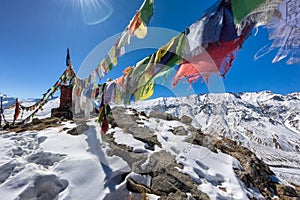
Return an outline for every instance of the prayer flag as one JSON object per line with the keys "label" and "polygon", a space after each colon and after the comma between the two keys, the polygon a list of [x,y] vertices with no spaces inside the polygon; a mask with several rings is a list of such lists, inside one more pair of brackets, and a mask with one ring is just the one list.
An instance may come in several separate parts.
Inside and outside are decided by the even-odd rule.
{"label": "prayer flag", "polygon": [[231,0],[233,13],[234,16],[234,20],[236,24],[238,24],[249,14],[256,8],[260,6],[261,4],[265,2],[265,0]]}

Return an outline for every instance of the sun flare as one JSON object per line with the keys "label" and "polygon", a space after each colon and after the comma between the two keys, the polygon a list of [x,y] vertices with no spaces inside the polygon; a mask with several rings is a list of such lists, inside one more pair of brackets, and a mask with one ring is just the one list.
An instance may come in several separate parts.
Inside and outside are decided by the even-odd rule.
{"label": "sun flare", "polygon": [[79,8],[83,18],[84,23],[88,24],[89,25],[93,25],[101,23],[108,19],[111,15],[113,11],[113,8],[111,4],[106,0],[74,0],[73,3],[76,6],[72,6]]}

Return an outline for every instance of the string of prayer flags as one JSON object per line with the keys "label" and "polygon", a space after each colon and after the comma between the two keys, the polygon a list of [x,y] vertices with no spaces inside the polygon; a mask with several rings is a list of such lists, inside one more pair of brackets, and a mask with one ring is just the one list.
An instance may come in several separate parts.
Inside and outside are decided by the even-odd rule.
{"label": "string of prayer flags", "polygon": [[[154,92],[154,82],[156,78],[168,75],[171,70],[178,64],[182,63],[175,77],[174,87],[182,77],[189,78],[193,76],[195,80],[201,77],[207,80],[211,73],[218,73],[223,76],[227,73],[235,56],[236,51],[240,48],[241,44],[246,37],[242,36],[238,38],[235,25],[233,19],[230,2],[219,1],[210,8],[206,10],[206,14],[200,20],[193,24],[186,30],[174,38],[164,46],[157,50],[155,53],[139,62],[133,67],[128,68],[124,71],[124,75],[116,80],[115,91],[115,103],[121,103],[128,104],[132,97],[136,100],[143,100],[152,96]],[[193,66],[185,62],[192,60],[202,65],[212,64],[204,67],[203,70],[194,70]],[[212,54],[218,54],[218,56],[212,58],[208,51]]]}
{"label": "string of prayer flags", "polygon": [[85,79],[81,79],[75,76],[75,84],[80,87],[84,88],[88,87],[88,83],[92,83],[96,81],[94,77],[96,76],[101,80],[105,74],[112,70],[114,66],[118,65],[118,57],[119,57],[125,54],[125,46],[130,44],[130,38],[134,35],[141,39],[145,37],[147,33],[147,26],[153,14],[154,0],[144,0],[143,4],[131,20],[129,24],[118,39],[114,44],[112,48],[108,51],[107,56],[103,59],[101,61],[88,77]]}
{"label": "string of prayer flags", "polygon": [[52,91],[57,91],[61,84],[64,84],[67,80],[66,71],[64,71],[60,78],[56,81],[54,85],[46,91],[47,92],[43,94],[41,99],[33,105],[29,106],[20,105],[22,106],[20,106],[22,110],[29,111],[35,110],[36,108],[37,107],[43,102],[47,100],[52,96],[48,94]]}
{"label": "string of prayer flags", "polygon": [[[125,46],[130,44],[130,38],[134,35],[140,38],[144,38],[147,33],[147,26],[153,14],[154,0],[145,0],[142,5],[121,35],[110,50],[108,51],[107,56],[103,59],[101,61],[88,77],[84,79],[77,77],[71,64],[69,60],[68,52],[66,62],[72,72],[74,79],[73,81],[74,85],[73,89],[73,93],[75,108],[75,113],[79,113],[81,110],[85,110],[85,115],[88,116],[93,106],[91,100],[82,93],[88,94],[90,84],[96,83],[96,76],[100,79],[111,70],[118,64],[117,58],[125,54]],[[94,89],[94,92],[98,89]]]}
{"label": "string of prayer flags", "polygon": [[[74,87],[76,99],[85,98],[92,96],[96,98],[99,94],[101,102],[99,110],[98,121],[101,126],[101,132],[106,133],[109,127],[107,113],[109,113],[109,104],[114,103],[118,104],[122,103],[127,104],[134,98],[134,100],[142,100],[150,98],[154,94],[155,79],[162,76],[167,76],[175,66],[179,65],[173,80],[173,87],[184,77],[188,82],[196,82],[199,78],[208,81],[208,79],[213,73],[224,77],[231,67],[233,62],[246,39],[250,36],[253,28],[266,24],[270,31],[270,39],[275,40],[271,48],[280,48],[276,61],[281,59],[288,54],[291,54],[290,63],[299,60],[299,45],[296,44],[296,39],[299,39],[299,9],[299,1],[296,0],[284,1],[285,8],[277,8],[281,0],[218,0],[215,4],[206,10],[204,15],[196,22],[191,25],[178,35],[170,40],[166,45],[160,48],[154,53],[134,65],[125,69],[123,75],[115,80],[111,80],[101,85],[95,85],[91,87],[92,78],[76,81],[76,86]],[[110,50],[107,55],[100,63],[97,67],[94,72],[100,79],[118,64],[117,58],[124,54],[124,47],[130,43],[131,36],[135,35],[140,38],[143,38],[147,32],[147,25],[153,13],[153,1],[149,0],[145,0],[143,6],[137,12],[121,36]],[[274,16],[280,17],[281,24],[278,28],[270,22]],[[85,99],[79,100],[81,109],[88,105]],[[283,9],[286,9],[288,14],[284,14]],[[284,33],[284,37],[279,36]],[[283,15],[279,15],[280,11]]]}
{"label": "string of prayer flags", "polygon": [[60,77],[51,88],[48,89],[46,93],[44,93],[42,98],[36,103],[34,105],[28,106],[20,106],[22,110],[22,116],[24,110],[27,111],[33,111],[31,114],[22,121],[22,124],[27,123],[30,119],[32,117],[40,110],[42,110],[42,108],[48,101],[50,97],[53,97],[54,93],[55,93],[59,90],[57,89],[68,80],[67,75],[67,68]]}
{"label": "string of prayer flags", "polygon": [[258,51],[255,56],[255,60],[263,56],[273,50],[278,48],[278,51],[274,58],[272,62],[275,63],[287,57],[288,59],[286,63],[291,64],[299,63],[300,61],[300,4],[300,0],[285,0],[278,6],[279,14],[272,19],[266,26],[269,30],[269,39],[274,41],[271,46],[266,46]]}

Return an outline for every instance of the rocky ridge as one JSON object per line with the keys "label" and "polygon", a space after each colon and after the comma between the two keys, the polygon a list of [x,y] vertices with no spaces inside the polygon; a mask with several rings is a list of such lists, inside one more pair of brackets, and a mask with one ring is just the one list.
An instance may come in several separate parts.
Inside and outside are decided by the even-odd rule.
{"label": "rocky ridge", "polygon": [[132,105],[133,108],[148,113],[153,110],[169,114],[180,118],[186,115],[192,119],[192,125],[207,134],[222,136],[233,140],[254,152],[261,159],[269,165],[279,178],[288,182],[300,185],[300,156],[299,152],[300,146],[300,93],[293,93],[285,95],[275,94],[268,91],[262,92],[246,93],[231,94],[233,93],[193,95],[186,97],[159,98],[145,102],[141,101]]}
{"label": "rocky ridge", "polygon": [[[115,107],[113,110],[113,118],[110,122],[113,128],[108,135],[108,142],[110,146],[109,154],[118,156],[127,162],[133,173],[127,176],[126,183],[127,189],[131,192],[130,196],[137,199],[147,193],[151,193],[160,196],[160,199],[186,199],[190,198],[199,199],[210,199],[209,195],[199,190],[199,181],[195,180],[187,174],[181,171],[184,167],[172,153],[163,149],[151,153],[156,148],[160,149],[163,145],[160,143],[153,127],[148,127],[145,122],[151,119],[164,122],[167,121],[175,121],[181,123],[181,126],[172,127],[169,131],[180,136],[185,136],[185,142],[189,142],[190,144],[205,147],[216,153],[222,152],[231,156],[239,163],[240,167],[235,168],[234,171],[239,180],[248,188],[255,188],[266,199],[272,198],[285,199],[299,199],[296,187],[282,184],[276,177],[267,164],[258,158],[253,152],[234,141],[225,137],[219,137],[203,134],[201,130],[196,128],[191,125],[191,118],[186,116],[179,118],[166,113],[160,113],[156,111],[152,111],[148,116],[133,109],[128,110],[122,107]],[[126,133],[131,134],[134,138],[143,142],[148,151],[136,151],[131,147],[116,142],[114,136],[115,132],[114,129],[121,129]],[[202,174],[204,179],[212,179],[211,184],[215,185],[221,190],[226,193],[226,187],[222,187],[223,178],[221,173],[213,178],[209,178]],[[247,193],[248,198],[253,199],[258,198],[256,193]],[[202,163],[202,161],[198,160],[199,166],[205,167],[206,163]],[[222,192],[220,192],[218,197],[222,197]]]}

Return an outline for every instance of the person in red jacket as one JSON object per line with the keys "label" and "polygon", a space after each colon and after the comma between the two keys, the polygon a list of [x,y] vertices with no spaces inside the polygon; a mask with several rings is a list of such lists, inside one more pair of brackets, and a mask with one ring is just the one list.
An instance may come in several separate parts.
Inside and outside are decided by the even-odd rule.
{"label": "person in red jacket", "polygon": [[13,123],[13,127],[15,124],[15,122],[18,117],[20,113],[20,102],[19,102],[17,97],[15,104],[15,111]]}

